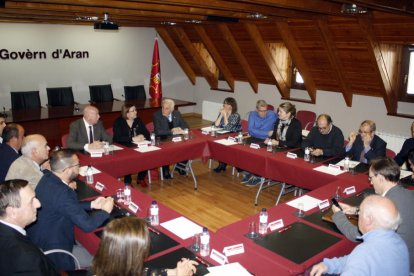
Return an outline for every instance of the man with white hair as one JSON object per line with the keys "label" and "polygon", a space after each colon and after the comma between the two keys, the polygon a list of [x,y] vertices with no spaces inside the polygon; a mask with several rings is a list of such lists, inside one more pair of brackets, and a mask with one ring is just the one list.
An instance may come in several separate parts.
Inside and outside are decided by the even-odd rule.
{"label": "man with white hair", "polygon": [[39,134],[32,134],[24,137],[21,149],[22,155],[13,162],[10,167],[6,176],[5,180],[16,179],[22,179],[28,181],[31,187],[35,189],[40,179],[43,175],[42,169],[50,169],[48,160],[49,156],[49,151],[50,149],[46,140],[45,137]]}
{"label": "man with white hair", "polygon": [[77,120],[71,123],[69,135],[67,141],[67,147],[71,149],[79,150],[84,149],[99,149],[103,147],[103,141],[112,142],[112,138],[106,131],[103,125],[102,121],[99,120],[100,117],[98,108],[90,105],[84,108],[83,113],[83,118]]}
{"label": "man with white hair", "polygon": [[377,195],[373,195],[364,199],[360,208],[358,224],[359,228],[363,234],[361,238],[365,241],[359,245],[348,255],[342,257],[330,259],[326,258],[320,263],[312,267],[310,276],[318,276],[324,273],[347,275],[383,275],[404,276],[409,275],[409,255],[407,247],[405,243],[395,231],[398,227],[401,221],[400,215],[396,206],[390,199]]}

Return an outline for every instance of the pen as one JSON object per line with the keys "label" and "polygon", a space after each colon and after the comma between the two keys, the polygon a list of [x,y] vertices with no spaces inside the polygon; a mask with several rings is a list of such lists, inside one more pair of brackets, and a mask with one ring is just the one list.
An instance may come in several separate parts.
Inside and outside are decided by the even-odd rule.
{"label": "pen", "polygon": [[153,228],[152,227],[148,227],[149,230],[157,235],[160,235],[160,232],[159,232]]}
{"label": "pen", "polygon": [[288,226],[278,231],[280,233],[282,233],[286,231],[292,227],[293,226]]}
{"label": "pen", "polygon": [[361,193],[356,194],[356,197],[358,197],[364,194],[364,191],[359,192]]}
{"label": "pen", "polygon": [[199,262],[207,267],[209,267],[209,263],[208,265],[204,260],[197,256],[194,258]]}

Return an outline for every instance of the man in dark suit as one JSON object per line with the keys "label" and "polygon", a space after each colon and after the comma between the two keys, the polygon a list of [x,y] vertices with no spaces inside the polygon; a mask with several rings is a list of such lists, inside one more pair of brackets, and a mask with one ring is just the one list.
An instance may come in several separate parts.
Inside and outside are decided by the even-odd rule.
{"label": "man in dark suit", "polygon": [[376,128],[376,123],[370,120],[366,120],[361,123],[358,136],[355,132],[351,132],[349,136],[349,142],[345,148],[346,156],[350,156],[352,160],[357,161],[364,163],[369,163],[373,159],[386,156],[386,142],[379,137],[375,134]]}
{"label": "man in dark suit", "polygon": [[[75,257],[77,252],[73,251],[74,247],[74,225],[86,232],[91,232],[100,226],[108,219],[113,207],[113,199],[110,197],[106,198],[100,197],[92,201],[79,202],[75,192],[67,185],[79,174],[79,160],[76,154],[71,150],[67,149],[58,151],[52,153],[50,161],[51,171],[45,171],[36,189],[36,193],[39,199],[42,204],[42,208],[39,212],[37,222],[31,225],[28,229],[28,233],[31,240],[43,250],[62,249],[74,253]],[[50,258],[59,270],[71,270],[75,269],[73,260],[69,256],[57,254],[52,254]],[[101,210],[90,215],[85,211],[91,211],[92,209]]]}
{"label": "man in dark suit", "polygon": [[24,130],[22,126],[17,124],[10,124],[4,128],[2,136],[3,138],[3,142],[0,146],[0,182],[3,182],[11,165],[19,156],[19,151],[21,147],[24,134]]}
{"label": "man in dark suit", "polygon": [[[175,102],[171,99],[162,99],[162,109],[155,112],[153,115],[154,131],[156,136],[164,136],[175,135],[184,133],[184,129],[188,129],[188,124],[183,120],[179,111],[174,110]],[[163,175],[166,180],[171,178],[169,171],[169,165],[163,167]],[[180,170],[180,174],[184,174],[186,173]]]}
{"label": "man in dark suit", "polygon": [[1,136],[2,136],[3,130],[4,129],[6,125],[5,120],[6,120],[5,115],[6,114],[0,113],[0,145],[3,141],[3,140]]}
{"label": "man in dark suit", "polygon": [[47,275],[59,275],[55,268],[48,258],[26,237],[26,232],[24,228],[36,220],[37,208],[41,207],[39,200],[35,198],[35,193],[26,180],[10,180],[0,184],[0,274],[5,275],[36,275],[40,276]]}
{"label": "man in dark suit", "polygon": [[99,111],[96,107],[92,106],[86,106],[83,112],[83,118],[71,123],[69,135],[67,141],[67,147],[73,149],[77,150],[86,149],[99,149],[103,147],[103,141],[112,142],[112,137],[106,132],[104,127],[101,121],[99,121]]}

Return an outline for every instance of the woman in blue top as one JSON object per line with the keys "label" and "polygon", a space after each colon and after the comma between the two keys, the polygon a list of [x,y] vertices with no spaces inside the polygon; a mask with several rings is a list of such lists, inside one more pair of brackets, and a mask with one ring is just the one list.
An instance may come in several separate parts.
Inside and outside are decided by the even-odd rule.
{"label": "woman in blue top", "polygon": [[[235,99],[231,97],[229,97],[224,100],[223,104],[223,108],[221,109],[219,114],[216,120],[213,125],[216,127],[232,132],[238,132],[242,130],[241,122],[241,118],[237,110],[237,103]],[[225,171],[227,164],[220,162],[219,161],[219,165],[213,170],[217,173],[222,172],[220,171]]]}

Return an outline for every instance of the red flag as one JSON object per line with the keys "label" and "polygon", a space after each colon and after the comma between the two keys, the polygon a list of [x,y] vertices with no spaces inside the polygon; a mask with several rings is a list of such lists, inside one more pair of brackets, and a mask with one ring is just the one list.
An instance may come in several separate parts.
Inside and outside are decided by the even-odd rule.
{"label": "red flag", "polygon": [[154,99],[161,99],[162,97],[161,75],[160,64],[159,54],[158,47],[158,42],[157,37],[155,40],[153,54],[152,65],[150,83],[149,88],[149,92],[150,96]]}

